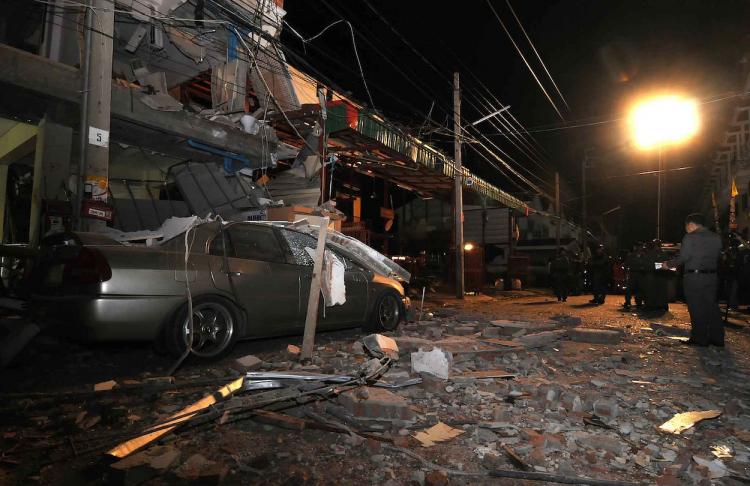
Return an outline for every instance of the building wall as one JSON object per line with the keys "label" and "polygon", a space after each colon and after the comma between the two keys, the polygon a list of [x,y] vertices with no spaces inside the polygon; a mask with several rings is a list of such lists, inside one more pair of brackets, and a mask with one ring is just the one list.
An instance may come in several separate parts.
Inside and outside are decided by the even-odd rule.
{"label": "building wall", "polygon": [[710,173],[702,193],[698,210],[708,218],[713,228],[715,224],[714,210],[712,196],[716,198],[721,231],[726,231],[728,228],[732,181],[734,181],[739,193],[735,200],[737,231],[747,237],[750,232],[750,99],[740,99],[733,111],[726,130],[719,145],[709,168]]}

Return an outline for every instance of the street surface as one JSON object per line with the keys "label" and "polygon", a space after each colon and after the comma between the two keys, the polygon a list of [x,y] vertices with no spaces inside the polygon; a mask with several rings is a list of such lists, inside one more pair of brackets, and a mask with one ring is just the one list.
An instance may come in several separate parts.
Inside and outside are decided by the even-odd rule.
{"label": "street surface", "polygon": [[[665,315],[621,311],[622,296],[610,296],[604,306],[588,306],[589,295],[574,297],[560,304],[547,292],[537,290],[469,296],[462,303],[448,296],[429,295],[421,322],[404,325],[393,336],[399,345],[400,359],[384,377],[393,382],[420,375],[411,374],[410,353],[437,347],[449,352],[453,359],[448,381],[427,377],[422,384],[389,391],[371,388],[355,390],[354,395],[283,411],[308,420],[313,416],[350,427],[352,434],[282,428],[273,420],[223,418],[165,436],[156,446],[133,455],[130,463],[117,463],[102,452],[120,438],[159,422],[240,375],[235,360],[250,354],[262,360],[259,370],[299,370],[351,374],[368,361],[358,340],[364,335],[358,330],[319,334],[314,364],[302,367],[287,350],[287,344],[301,345],[301,336],[240,343],[229,357],[211,365],[189,362],[176,373],[175,388],[158,391],[137,387],[165,374],[173,360],[155,354],[148,345],[88,346],[42,336],[2,373],[0,484],[170,484],[192,479],[211,484],[330,484],[333,477],[337,484],[520,484],[518,479],[487,478],[488,471],[527,468],[533,472],[660,484],[708,484],[710,476],[720,484],[740,484],[735,478],[748,475],[750,435],[749,363],[750,327],[743,314],[731,314],[726,349],[685,347],[678,338],[690,329],[685,305],[673,304]],[[722,416],[698,423],[677,436],[657,429],[677,412],[719,410]],[[458,436],[425,448],[413,435],[440,421],[458,430]],[[131,393],[89,393],[93,384],[109,380],[135,388]],[[513,336],[491,320],[523,321],[531,327]],[[500,371],[513,375],[505,378],[482,378]],[[523,465],[510,461],[508,450],[513,450]],[[89,394],[60,395],[63,390]],[[580,329],[600,329],[591,335]]]}

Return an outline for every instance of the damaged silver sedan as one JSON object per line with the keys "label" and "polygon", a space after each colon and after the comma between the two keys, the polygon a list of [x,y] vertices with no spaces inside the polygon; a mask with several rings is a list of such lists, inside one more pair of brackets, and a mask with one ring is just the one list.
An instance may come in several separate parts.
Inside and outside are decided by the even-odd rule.
{"label": "damaged silver sedan", "polygon": [[[190,343],[194,355],[203,358],[217,358],[228,352],[237,340],[299,334],[303,331],[313,267],[311,252],[316,246],[316,228],[306,224],[262,223],[222,223],[214,221],[200,224],[158,245],[128,245],[103,234],[81,233],[58,235],[47,240],[33,273],[33,310],[41,320],[64,324],[55,327],[66,334],[96,341],[121,341],[152,340],[176,355],[181,355]],[[382,255],[357,241],[336,232],[329,232],[325,251],[339,267],[338,293],[345,295],[334,305],[321,300],[317,329],[324,330],[361,326],[369,331],[395,330],[410,305],[400,281],[408,280],[409,274]]]}

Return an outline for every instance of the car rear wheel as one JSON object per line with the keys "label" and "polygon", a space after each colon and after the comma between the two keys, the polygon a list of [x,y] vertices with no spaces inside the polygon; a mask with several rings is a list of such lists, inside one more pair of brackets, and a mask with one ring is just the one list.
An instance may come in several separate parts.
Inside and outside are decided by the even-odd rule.
{"label": "car rear wheel", "polygon": [[167,334],[167,346],[172,354],[180,357],[184,352],[190,342],[191,344],[191,354],[202,359],[217,359],[227,354],[232,348],[236,341],[240,331],[239,314],[237,307],[228,300],[218,297],[201,297],[193,300],[192,311],[192,330],[190,323],[187,303],[182,307],[173,320]]}
{"label": "car rear wheel", "polygon": [[402,317],[401,312],[402,309],[400,296],[396,292],[388,291],[380,296],[373,309],[369,321],[369,330],[376,331],[392,331],[396,329]]}

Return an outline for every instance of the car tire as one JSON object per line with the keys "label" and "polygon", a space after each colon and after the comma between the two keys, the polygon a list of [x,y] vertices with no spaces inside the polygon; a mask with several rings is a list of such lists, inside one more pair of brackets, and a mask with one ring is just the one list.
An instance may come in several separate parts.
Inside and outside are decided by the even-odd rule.
{"label": "car tire", "polygon": [[[237,306],[227,299],[216,296],[206,296],[192,299],[194,335],[191,356],[204,360],[216,360],[229,353],[238,339],[242,328],[240,320],[241,314]],[[186,350],[189,332],[188,309],[188,303],[185,303],[177,312],[165,329],[164,342],[169,353],[176,357],[182,356]]]}
{"label": "car tire", "polygon": [[392,331],[396,329],[402,319],[403,306],[402,305],[401,297],[397,292],[389,290],[381,294],[376,301],[367,323],[366,330],[374,332],[383,332]]}

